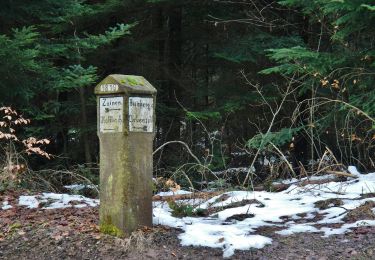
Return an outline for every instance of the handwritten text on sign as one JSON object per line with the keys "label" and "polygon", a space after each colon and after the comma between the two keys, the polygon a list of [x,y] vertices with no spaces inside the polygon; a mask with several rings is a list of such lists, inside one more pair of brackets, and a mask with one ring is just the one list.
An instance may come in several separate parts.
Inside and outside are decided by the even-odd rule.
{"label": "handwritten text on sign", "polygon": [[123,132],[123,107],[124,97],[101,97],[99,100],[99,114],[100,112],[99,121],[99,128],[101,133],[110,133]]}
{"label": "handwritten text on sign", "polygon": [[129,131],[134,132],[153,132],[153,98],[135,97],[129,97]]}

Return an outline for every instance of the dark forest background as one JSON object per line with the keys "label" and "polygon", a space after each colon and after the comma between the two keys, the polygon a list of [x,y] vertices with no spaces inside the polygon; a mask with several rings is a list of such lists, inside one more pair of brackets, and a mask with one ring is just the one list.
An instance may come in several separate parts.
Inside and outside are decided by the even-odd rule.
{"label": "dark forest background", "polygon": [[[51,160],[31,157],[30,166],[35,169],[95,165],[98,161],[98,141],[96,131],[96,101],[93,92],[94,86],[109,74],[131,74],[143,76],[157,88],[157,122],[155,148],[169,141],[179,140],[187,144],[208,171],[217,171],[240,166],[253,166],[259,176],[260,168],[269,167],[263,173],[276,175],[312,173],[327,161],[337,166],[354,164],[364,170],[374,169],[375,118],[375,6],[371,0],[328,1],[324,0],[291,0],[279,1],[257,0],[93,0],[37,1],[15,0],[1,0],[0,7],[0,105],[13,107],[32,120],[32,124],[22,130],[21,135],[50,138],[51,144],[45,149],[56,157]],[[171,144],[155,154],[155,172],[160,175],[172,175],[178,171],[193,175],[195,161],[183,145]]]}

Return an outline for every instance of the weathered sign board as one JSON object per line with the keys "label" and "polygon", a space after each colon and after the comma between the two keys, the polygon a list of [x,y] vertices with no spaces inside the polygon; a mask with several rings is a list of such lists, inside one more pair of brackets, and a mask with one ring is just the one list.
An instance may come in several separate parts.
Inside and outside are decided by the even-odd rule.
{"label": "weathered sign board", "polygon": [[153,110],[154,112],[153,98],[137,97],[129,97],[129,131],[134,132],[149,132],[149,133],[153,132]]}
{"label": "weathered sign board", "polygon": [[124,112],[124,97],[120,96],[114,97],[99,97],[99,129],[100,133],[110,133],[123,132],[123,126],[124,122],[123,118]]}
{"label": "weathered sign board", "polygon": [[95,87],[98,105],[98,134],[100,146],[100,196],[99,225],[102,232],[118,236],[125,236],[142,226],[152,226],[152,192],[153,146],[155,118],[156,89],[146,80],[142,77],[138,76],[113,74],[108,76]]}

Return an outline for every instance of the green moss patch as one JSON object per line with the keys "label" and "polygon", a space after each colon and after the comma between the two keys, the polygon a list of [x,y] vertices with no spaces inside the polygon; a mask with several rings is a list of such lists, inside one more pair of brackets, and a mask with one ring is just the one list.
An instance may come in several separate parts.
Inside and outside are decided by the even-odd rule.
{"label": "green moss patch", "polygon": [[125,233],[118,228],[112,224],[100,224],[100,232],[102,232],[102,233],[118,237],[124,237]]}
{"label": "green moss patch", "polygon": [[[143,80],[139,77],[131,76],[126,76],[126,80],[126,83],[130,86],[143,86],[144,84]],[[125,80],[124,80],[123,79],[121,83],[123,83],[123,85]]]}

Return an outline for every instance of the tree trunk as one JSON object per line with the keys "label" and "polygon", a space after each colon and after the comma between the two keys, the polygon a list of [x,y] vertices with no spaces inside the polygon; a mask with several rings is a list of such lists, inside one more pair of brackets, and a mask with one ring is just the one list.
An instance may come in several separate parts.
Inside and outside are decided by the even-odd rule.
{"label": "tree trunk", "polygon": [[82,86],[79,89],[80,98],[81,112],[81,137],[84,145],[85,163],[90,164],[92,163],[92,159],[91,155],[89,139],[88,137],[87,130],[88,125],[87,122],[87,114],[86,107],[85,94],[85,90]]}

